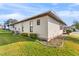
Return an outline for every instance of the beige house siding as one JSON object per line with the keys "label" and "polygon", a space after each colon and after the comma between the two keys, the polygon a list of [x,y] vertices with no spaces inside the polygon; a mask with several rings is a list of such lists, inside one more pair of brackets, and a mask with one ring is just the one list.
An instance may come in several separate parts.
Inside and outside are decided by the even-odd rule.
{"label": "beige house siding", "polygon": [[17,23],[19,24],[15,24],[14,27],[14,31],[19,31],[21,34],[22,30],[22,23]]}
{"label": "beige house siding", "polygon": [[[33,28],[34,32],[33,30],[34,33],[38,33],[38,36],[41,38],[47,39],[48,37],[48,29],[47,25],[48,27],[47,21],[47,17],[49,16],[45,16],[43,17],[38,18],[34,20],[32,21],[34,21],[33,24]],[[37,25],[37,20],[40,19],[40,25]]]}
{"label": "beige house siding", "polygon": [[[48,24],[47,20],[48,22],[47,17],[49,16],[43,16],[45,17],[41,17],[27,21],[16,24],[13,26],[17,29],[15,30],[14,28],[14,31],[19,31],[20,33],[30,33],[30,21],[34,22],[33,23],[33,33],[37,33],[39,38],[42,38],[47,39],[48,37],[48,27],[46,26],[48,26],[47,22]],[[37,20],[40,19],[40,25],[37,25]],[[23,30],[25,31],[22,32],[22,26],[25,28]]]}
{"label": "beige house siding", "polygon": [[[52,39],[57,36],[60,35],[64,34],[63,33],[63,29],[60,29],[61,24],[63,27],[64,25],[65,24],[60,21],[56,21],[59,19],[57,18],[54,19],[52,14],[52,18],[49,14],[50,14],[50,12],[47,16],[47,13],[44,17],[44,15],[42,16],[31,18],[27,20],[22,21],[14,24],[14,28],[15,26],[14,31],[19,31],[21,33],[30,33],[30,22],[32,22],[33,29],[33,33],[35,33],[39,36],[37,37],[44,39],[48,41],[51,39]],[[37,25],[37,21],[39,18],[40,22],[40,25]],[[23,27],[23,32],[22,29],[22,25]],[[15,28],[16,28],[16,29],[15,30]]]}
{"label": "beige house siding", "polygon": [[29,28],[30,24],[30,21],[26,21],[24,22],[23,23],[24,31],[21,33],[30,33],[30,28],[29,30],[30,26]]}
{"label": "beige house siding", "polygon": [[48,19],[48,40],[49,38],[48,42],[51,38],[52,39],[57,36],[63,34],[63,30],[64,29],[60,30],[60,26],[63,24],[61,24],[52,18],[50,16]]}

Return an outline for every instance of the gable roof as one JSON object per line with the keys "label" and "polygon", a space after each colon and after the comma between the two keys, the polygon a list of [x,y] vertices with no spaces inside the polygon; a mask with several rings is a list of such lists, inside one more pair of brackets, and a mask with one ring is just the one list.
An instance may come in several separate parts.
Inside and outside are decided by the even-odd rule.
{"label": "gable roof", "polygon": [[29,18],[23,20],[9,25],[12,25],[17,24],[23,22],[30,20],[37,18],[42,17],[47,15],[53,18],[57,21],[65,25],[66,25],[56,14],[50,11],[47,12],[43,13],[42,13],[35,16],[33,16]]}

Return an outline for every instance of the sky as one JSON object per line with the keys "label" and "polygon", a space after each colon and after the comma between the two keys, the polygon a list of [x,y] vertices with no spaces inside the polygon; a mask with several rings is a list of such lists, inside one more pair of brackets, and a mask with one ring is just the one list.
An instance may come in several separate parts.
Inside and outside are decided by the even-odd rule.
{"label": "sky", "polygon": [[56,13],[56,15],[60,17],[66,24],[70,26],[71,25],[72,25],[74,21],[79,21],[79,4],[77,3],[0,3],[0,24],[2,24],[7,20],[11,18],[13,19],[17,19],[19,21],[32,16],[42,13],[49,11],[51,11],[55,13]]}

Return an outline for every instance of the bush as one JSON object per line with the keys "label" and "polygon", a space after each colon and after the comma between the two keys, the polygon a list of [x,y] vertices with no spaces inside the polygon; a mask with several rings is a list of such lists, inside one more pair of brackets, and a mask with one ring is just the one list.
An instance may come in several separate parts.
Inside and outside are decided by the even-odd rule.
{"label": "bush", "polygon": [[35,33],[29,33],[29,35],[31,38],[36,39],[37,38],[37,34]]}
{"label": "bush", "polygon": [[77,31],[75,30],[77,29],[73,29],[73,32]]}
{"label": "bush", "polygon": [[69,34],[73,31],[70,30],[66,30],[66,33]]}
{"label": "bush", "polygon": [[23,33],[20,35],[27,37],[28,37],[28,33]]}
{"label": "bush", "polygon": [[12,31],[10,32],[13,34],[16,32]]}

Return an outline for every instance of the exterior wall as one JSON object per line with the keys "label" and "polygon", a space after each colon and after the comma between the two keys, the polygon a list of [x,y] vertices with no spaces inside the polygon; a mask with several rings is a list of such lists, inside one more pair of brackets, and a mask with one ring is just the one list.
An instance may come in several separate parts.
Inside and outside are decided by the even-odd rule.
{"label": "exterior wall", "polygon": [[63,34],[63,28],[61,31],[60,26],[63,24],[61,24],[55,20],[53,18],[49,17],[48,22],[48,42],[51,38],[52,39],[57,36]]}
{"label": "exterior wall", "polygon": [[[37,33],[39,38],[40,38],[44,39],[48,41],[53,38],[57,36],[62,34],[63,32],[63,30],[60,30],[60,26],[63,24],[61,24],[52,18],[48,16],[45,16],[41,17],[30,20],[16,24],[15,23],[14,28],[17,28],[13,30],[15,31],[19,31],[21,33],[30,33],[30,21],[34,22],[33,23],[33,33]],[[40,19],[40,25],[37,25],[37,20]],[[22,32],[22,25],[24,27]]]}
{"label": "exterior wall", "polygon": [[14,27],[14,31],[19,31],[21,34],[22,30],[22,23],[17,23],[19,24],[15,24]]}
{"label": "exterior wall", "polygon": [[[30,21],[34,22],[33,23],[33,33],[37,33],[39,35],[37,36],[43,39],[46,39],[47,41],[48,35],[48,26],[47,28],[48,24],[48,19],[47,21],[48,17],[49,16],[43,16],[45,17],[41,17],[27,21],[16,24],[13,26],[17,29],[15,30],[14,28],[14,31],[19,31],[20,33],[30,33]],[[40,25],[37,25],[37,20],[40,19]],[[25,31],[22,32],[22,24],[24,28],[23,30]]]}
{"label": "exterior wall", "polygon": [[27,22],[23,22],[23,24],[22,24],[24,28],[23,30],[25,30],[21,33],[30,33],[30,21],[25,21]]}
{"label": "exterior wall", "polygon": [[[48,38],[48,21],[47,23],[48,19],[47,21],[48,17],[49,16],[45,16],[43,17],[38,18],[34,20],[32,21],[34,21],[33,24],[34,33],[38,33],[38,36],[41,38],[43,38],[47,40]],[[40,25],[37,25],[37,20],[40,19]]]}

